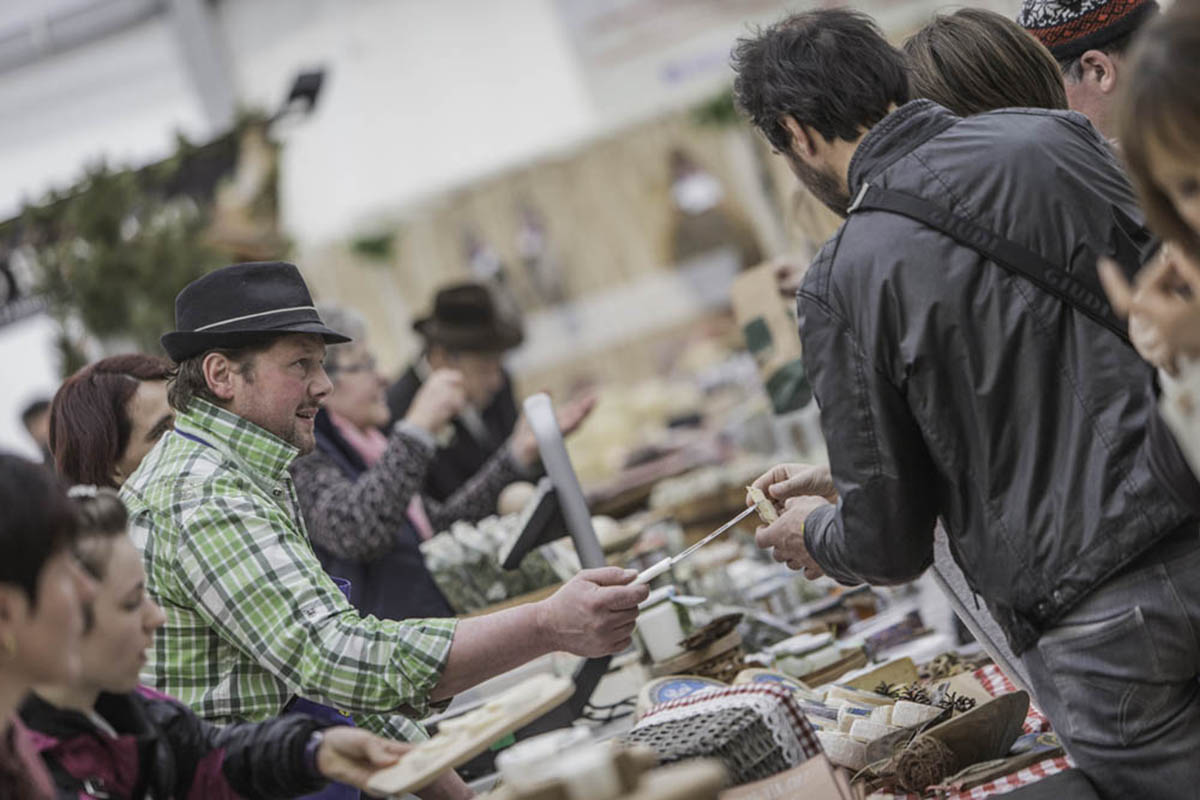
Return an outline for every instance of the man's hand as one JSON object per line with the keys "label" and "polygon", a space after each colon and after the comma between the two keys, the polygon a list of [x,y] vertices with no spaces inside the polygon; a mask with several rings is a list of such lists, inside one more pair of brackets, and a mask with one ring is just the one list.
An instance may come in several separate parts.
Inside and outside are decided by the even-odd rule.
{"label": "man's hand", "polygon": [[621,652],[629,645],[638,614],[637,605],[647,598],[650,589],[645,585],[628,585],[637,575],[636,571],[610,567],[582,570],[553,595],[537,604],[537,622],[540,629],[555,649],[587,657],[597,657]]}
{"label": "man's hand", "polygon": [[464,409],[467,401],[463,376],[458,370],[448,369],[438,369],[428,376],[416,394],[404,418],[406,422],[417,426],[434,436]]}
{"label": "man's hand", "polygon": [[362,729],[339,725],[324,729],[324,736],[316,755],[317,768],[323,776],[330,780],[365,788],[367,782],[374,773],[393,764],[413,746],[409,744],[384,739]]}
{"label": "man's hand", "polygon": [[[365,791],[367,782],[374,773],[393,764],[412,748],[411,744],[384,739],[362,729],[345,726],[335,726],[324,729],[324,738],[317,752],[317,766],[322,775],[330,780],[354,786]],[[453,770],[449,770],[416,794],[424,800],[468,800],[476,795]]]}
{"label": "man's hand", "polygon": [[1099,270],[1101,281],[1116,313],[1129,318],[1130,339],[1141,356],[1152,365],[1174,374],[1178,355],[1200,355],[1200,269],[1182,248],[1165,243],[1157,256],[1139,272],[1131,286],[1116,263],[1106,258],[1100,260]]}
{"label": "man's hand", "polygon": [[[762,491],[766,497],[774,503],[778,511],[783,512],[788,499],[798,497],[813,496],[822,498],[830,502],[836,502],[837,494],[829,468],[825,467],[793,463],[786,463],[777,465],[754,481],[752,485]],[[752,501],[748,498],[747,505],[753,505]]]}
{"label": "man's hand", "polygon": [[[578,429],[596,405],[597,399],[596,394],[588,392],[571,400],[556,409],[556,419],[558,426],[564,437],[568,436]],[[517,422],[510,440],[510,446],[513,458],[521,468],[530,469],[537,461],[539,454],[536,438],[523,413]]]}
{"label": "man's hand", "polygon": [[786,508],[777,521],[768,526],[757,528],[755,537],[757,546],[764,550],[768,550],[776,561],[786,563],[789,568],[802,572],[805,577],[811,580],[824,575],[823,571],[809,553],[804,541],[805,522],[813,510],[830,504],[826,499],[810,496],[796,496],[786,501]]}

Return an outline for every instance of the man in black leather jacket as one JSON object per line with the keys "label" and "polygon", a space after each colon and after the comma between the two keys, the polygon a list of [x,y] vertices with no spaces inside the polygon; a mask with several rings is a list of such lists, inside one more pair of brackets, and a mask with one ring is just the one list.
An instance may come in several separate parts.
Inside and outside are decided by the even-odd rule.
{"label": "man in black leather jacket", "polygon": [[[1155,406],[1150,371],[1120,334],[974,248],[908,216],[879,210],[854,212],[816,256],[798,295],[801,338],[830,456],[831,474],[782,464],[757,482],[786,510],[779,522],[759,532],[759,544],[810,577],[824,572],[845,583],[897,583],[917,578],[931,562],[934,522],[943,520],[955,558],[1028,667],[1036,694],[1079,764],[1113,796],[1176,796],[1200,786],[1199,645],[1192,627],[1200,615],[1200,549],[1196,521],[1154,475],[1155,451],[1145,432]],[[1127,181],[1106,143],[1081,115],[1064,111],[1006,110],[960,119],[930,101],[909,101],[903,60],[866,16],[845,9],[798,14],[739,43],[734,55],[738,103],[811,191],[845,217],[865,184],[922,199],[1005,239],[1066,271],[1081,287],[1097,287],[1095,259],[1110,254],[1134,270],[1141,215]]]}

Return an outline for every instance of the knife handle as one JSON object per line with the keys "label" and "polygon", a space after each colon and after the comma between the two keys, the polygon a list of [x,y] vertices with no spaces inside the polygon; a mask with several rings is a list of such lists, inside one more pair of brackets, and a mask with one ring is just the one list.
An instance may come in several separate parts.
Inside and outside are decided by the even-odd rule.
{"label": "knife handle", "polygon": [[650,567],[640,572],[630,585],[635,585],[646,584],[669,570],[671,566],[672,560],[670,556],[661,560]]}

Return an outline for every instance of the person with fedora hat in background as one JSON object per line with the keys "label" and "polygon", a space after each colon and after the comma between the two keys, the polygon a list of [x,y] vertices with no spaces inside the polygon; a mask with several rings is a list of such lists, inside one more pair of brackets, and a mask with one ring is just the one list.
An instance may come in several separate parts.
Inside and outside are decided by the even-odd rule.
{"label": "person with fedora hat in background", "polygon": [[388,428],[389,411],[385,398],[387,383],[378,370],[368,343],[366,320],[352,309],[322,304],[321,317],[338,330],[351,334],[354,342],[328,346],[325,367],[336,389],[316,417],[316,449],[293,464],[291,471],[313,548],[330,574],[350,579],[354,587],[351,599],[360,612],[384,619],[453,615],[453,611],[426,568],[419,544],[458,520],[473,522],[496,512],[498,499],[506,486],[527,476],[538,460],[537,443],[531,429],[520,421],[505,445],[444,502],[420,494],[428,466],[436,454],[436,435],[465,407],[464,377],[455,369],[438,369],[421,385],[403,418]]}
{"label": "person with fedora hat in background", "polygon": [[[323,323],[297,267],[287,263],[234,264],[201,277],[184,288],[176,299],[176,329],[161,339],[175,366],[168,397],[176,413],[175,429],[160,440],[120,489],[130,513],[130,533],[146,564],[146,590],[163,608],[168,619],[150,652],[141,678],[217,724],[266,719],[284,711],[295,697],[344,710],[365,727],[391,738],[413,740],[426,736],[418,721],[433,703],[544,654],[561,650],[588,657],[614,653],[627,646],[646,587],[627,585],[636,573],[615,568],[583,570],[548,599],[473,619],[380,620],[359,615],[313,554],[288,468],[297,457],[314,449],[314,418],[333,388],[323,366],[326,344],[350,341]],[[464,797],[469,790],[450,772],[430,792]]]}
{"label": "person with fedora hat in background", "polygon": [[1107,140],[1114,141],[1116,136],[1115,103],[1127,51],[1138,30],[1158,13],[1159,7],[1155,0],[1024,0],[1016,21],[1049,49],[1062,70],[1069,108],[1085,115]]}
{"label": "person with fedora hat in background", "polygon": [[[525,336],[519,324],[505,316],[490,289],[483,284],[468,282],[444,287],[435,294],[431,313],[412,324],[424,343],[421,355],[386,392],[393,422],[404,418],[422,386],[441,370],[450,369],[461,374],[467,402],[440,437],[438,448],[425,476],[424,495],[444,502],[482,469],[514,433],[520,416],[510,377],[502,366],[503,355],[521,344]],[[595,398],[583,397],[563,406],[559,421],[565,436],[576,430],[593,408]]]}

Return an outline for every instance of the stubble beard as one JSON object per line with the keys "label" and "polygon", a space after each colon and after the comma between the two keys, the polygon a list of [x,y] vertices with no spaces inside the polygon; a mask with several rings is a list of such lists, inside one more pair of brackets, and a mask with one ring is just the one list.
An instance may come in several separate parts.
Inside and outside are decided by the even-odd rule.
{"label": "stubble beard", "polygon": [[789,155],[788,160],[793,172],[801,183],[824,205],[840,217],[847,218],[850,199],[848,193],[844,191],[837,176],[830,171],[811,166],[794,155]]}

